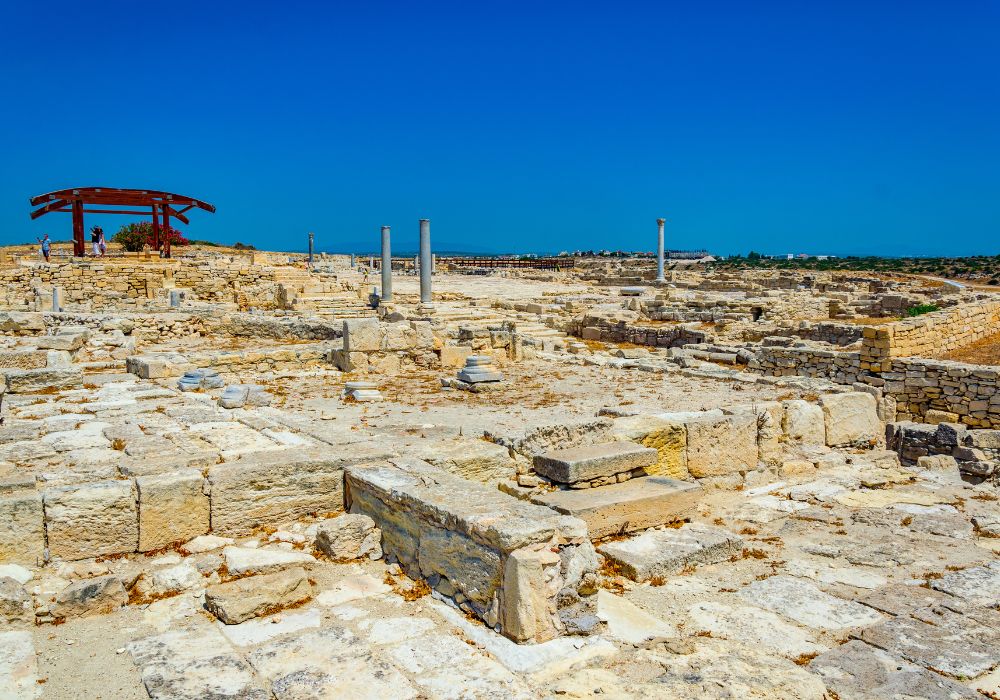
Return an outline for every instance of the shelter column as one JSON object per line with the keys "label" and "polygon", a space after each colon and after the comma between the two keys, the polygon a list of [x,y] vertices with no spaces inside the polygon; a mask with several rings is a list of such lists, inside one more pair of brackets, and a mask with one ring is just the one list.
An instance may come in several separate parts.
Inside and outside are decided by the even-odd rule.
{"label": "shelter column", "polygon": [[422,304],[428,304],[432,303],[431,274],[431,257],[430,228],[429,219],[420,219],[419,226],[419,264],[420,286],[420,298]]}
{"label": "shelter column", "polygon": [[83,200],[75,199],[72,204],[72,222],[74,245],[74,257],[85,257],[85,252],[84,225],[83,220]]}
{"label": "shelter column", "polygon": [[170,220],[169,207],[166,203],[162,206],[163,212],[163,225],[162,229],[163,237],[163,243],[164,257],[170,258],[170,245],[169,232],[170,228],[169,221]]}
{"label": "shelter column", "polygon": [[381,226],[381,276],[382,292],[381,301],[383,302],[392,301],[391,247],[390,238],[390,226]]}
{"label": "shelter column", "polygon": [[656,281],[661,282],[665,282],[664,271],[665,245],[664,226],[665,228],[665,219],[657,218],[658,230],[657,266],[657,274]]}
{"label": "shelter column", "polygon": [[153,242],[154,249],[158,250],[159,248],[160,233],[159,216],[156,204],[152,205]]}

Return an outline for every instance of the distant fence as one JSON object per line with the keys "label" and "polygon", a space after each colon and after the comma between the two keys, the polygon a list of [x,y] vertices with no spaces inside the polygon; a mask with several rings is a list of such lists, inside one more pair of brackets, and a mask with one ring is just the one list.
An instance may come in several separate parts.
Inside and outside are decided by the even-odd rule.
{"label": "distant fence", "polygon": [[543,269],[555,270],[572,268],[575,264],[572,257],[526,258],[478,257],[445,257],[437,256],[436,263],[440,266],[448,266],[454,268],[489,268],[493,269],[504,268]]}

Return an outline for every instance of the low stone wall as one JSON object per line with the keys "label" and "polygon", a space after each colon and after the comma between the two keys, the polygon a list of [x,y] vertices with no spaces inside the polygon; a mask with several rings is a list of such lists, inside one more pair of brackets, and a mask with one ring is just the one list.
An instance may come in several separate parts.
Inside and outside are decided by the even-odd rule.
{"label": "low stone wall", "polygon": [[255,371],[260,372],[294,370],[328,364],[330,350],[328,345],[319,343],[285,344],[271,348],[243,348],[236,350],[207,351],[187,353],[162,353],[146,356],[137,355],[126,358],[126,371],[145,379],[175,377],[193,369],[212,368],[224,373],[238,373],[242,371]]}
{"label": "low stone wall", "polygon": [[414,459],[391,464],[349,467],[346,474],[347,500],[350,512],[371,516],[382,531],[384,552],[399,563],[411,578],[426,580],[431,587],[454,600],[460,608],[516,642],[544,642],[566,631],[565,615],[580,599],[580,589],[594,593],[593,581],[584,583],[583,578],[594,575],[598,563],[584,521],[509,497],[498,490],[448,474]]}
{"label": "low stone wall", "polygon": [[332,350],[330,360],[342,371],[375,372],[385,374],[397,374],[401,368],[414,365],[428,367],[439,366],[439,356],[435,351],[435,340],[430,321],[410,321],[384,322],[374,318],[345,319],[342,326],[343,348]]}
{"label": "low stone wall", "polygon": [[595,340],[603,342],[624,342],[655,347],[672,347],[695,343],[709,342],[711,338],[707,331],[684,325],[665,325],[661,326],[643,325],[639,323],[595,316],[587,316],[570,324],[567,332],[587,340]]}
{"label": "low stone wall", "polygon": [[288,449],[254,454],[233,462],[210,465],[203,471],[191,467],[159,472],[154,465],[133,465],[131,477],[36,490],[33,479],[0,482],[0,563],[15,562],[33,565],[44,562],[47,548],[50,559],[73,560],[157,549],[210,532],[227,536],[245,536],[264,526],[275,526],[297,519],[344,511],[344,466],[368,459],[383,459],[391,455],[387,450],[367,449],[354,445],[350,455],[331,455],[326,451]]}
{"label": "low stone wall", "polygon": [[957,468],[968,480],[979,481],[1000,475],[1000,430],[984,429],[970,429],[963,425],[955,423],[928,424],[903,421],[887,424],[887,447],[897,452],[902,460],[917,463],[927,468],[947,470]]}
{"label": "low stone wall", "polygon": [[873,371],[863,358],[863,353],[805,348],[760,347],[748,367],[752,371],[770,376],[799,376],[823,378],[842,384],[860,383],[879,388],[896,402],[897,417],[901,420],[922,420],[932,411],[946,414],[942,418],[974,427],[1000,428],[1000,368],[910,357],[883,360],[878,363],[878,369]]}
{"label": "low stone wall", "polygon": [[966,346],[976,341],[1000,332],[1000,301],[986,300],[978,302],[958,305],[900,322],[865,328],[861,359],[863,368],[874,371],[890,371],[890,361],[895,358],[921,356],[927,357],[943,354]]}
{"label": "low stone wall", "polygon": [[[64,303],[81,305],[92,310],[114,307],[162,296],[165,289],[175,287],[189,289],[199,300],[231,302],[239,301],[263,307],[276,305],[280,292],[279,268],[251,265],[249,259],[242,262],[160,260],[150,261],[108,259],[101,261],[78,261],[48,264],[40,263],[0,269],[0,303],[10,308],[29,308],[35,304],[36,289],[58,286],[63,289]],[[237,300],[239,293],[247,298]]]}

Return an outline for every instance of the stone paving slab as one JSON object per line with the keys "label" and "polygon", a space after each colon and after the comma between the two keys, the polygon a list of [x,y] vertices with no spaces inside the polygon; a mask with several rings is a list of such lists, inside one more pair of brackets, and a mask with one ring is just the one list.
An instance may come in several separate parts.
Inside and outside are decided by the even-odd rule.
{"label": "stone paving slab", "polygon": [[251,667],[229,644],[215,625],[206,625],[196,629],[172,631],[157,636],[145,638],[129,644],[128,649],[141,672],[143,683],[152,700],[202,700],[206,698],[244,700],[267,700],[270,696],[255,676]]}
{"label": "stone paving slab", "polygon": [[842,698],[921,698],[928,700],[982,700],[982,696],[964,686],[860,641],[852,641],[818,656],[808,665],[809,670],[820,675],[829,689],[835,692]]}
{"label": "stone paving slab", "polygon": [[777,613],[795,622],[811,628],[836,632],[848,630],[875,624],[882,620],[882,616],[869,607],[829,595],[808,581],[790,576],[774,576],[745,586],[738,595],[748,603]]}
{"label": "stone paving slab", "polygon": [[625,576],[637,582],[646,581],[654,577],[665,577],[679,573],[687,567],[699,564],[709,564],[725,561],[742,550],[743,542],[741,538],[723,529],[699,524],[690,524],[677,528],[670,527],[660,530],[650,530],[635,538],[605,544],[598,547],[598,551],[620,566]]}
{"label": "stone paving slab", "polygon": [[995,561],[985,566],[973,567],[946,574],[942,578],[931,581],[931,587],[938,590],[979,605],[991,607],[1000,607],[1000,561]]}
{"label": "stone paving slab", "polygon": [[858,635],[859,639],[895,655],[934,671],[956,678],[973,678],[990,670],[1000,663],[1000,631],[981,626],[968,617],[942,609],[934,618],[932,624],[906,616],[898,616],[862,630]]}
{"label": "stone paving slab", "polygon": [[656,464],[659,452],[652,448],[647,448],[628,441],[614,442],[549,451],[535,456],[533,462],[535,471],[545,477],[560,483],[571,484],[609,477]]}
{"label": "stone paving slab", "polygon": [[703,493],[701,487],[691,483],[660,476],[648,476],[597,488],[553,491],[532,496],[532,502],[581,519],[586,522],[592,540],[610,535],[640,530],[686,518],[692,511],[696,501]]}

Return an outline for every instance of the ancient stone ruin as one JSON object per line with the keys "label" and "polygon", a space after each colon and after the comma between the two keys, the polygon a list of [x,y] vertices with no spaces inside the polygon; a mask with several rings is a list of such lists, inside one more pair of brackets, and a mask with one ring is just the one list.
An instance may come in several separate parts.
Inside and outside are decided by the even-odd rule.
{"label": "ancient stone ruin", "polygon": [[[1000,360],[982,365],[970,351],[1000,339],[1000,301],[993,295],[913,276],[753,271],[737,274],[658,265],[654,259],[569,258],[563,265],[487,267],[433,258],[427,241],[418,262],[391,258],[386,227],[384,257],[318,256],[176,248],[172,260],[136,255],[93,262],[5,258],[0,270],[2,414],[0,437],[0,697],[157,698],[521,698],[550,697],[983,698],[1000,696]],[[910,318],[910,308],[938,309]]]}

